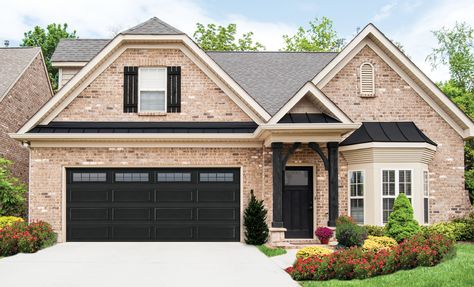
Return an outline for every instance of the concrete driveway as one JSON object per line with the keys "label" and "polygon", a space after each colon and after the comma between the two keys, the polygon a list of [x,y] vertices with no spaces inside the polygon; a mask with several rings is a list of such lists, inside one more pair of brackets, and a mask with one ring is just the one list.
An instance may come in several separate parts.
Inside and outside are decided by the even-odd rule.
{"label": "concrete driveway", "polygon": [[254,247],[238,243],[150,243],[67,243],[59,244],[33,254],[20,254],[10,257],[0,259],[0,270],[1,286],[42,286],[47,287],[92,286],[131,287],[152,286],[156,287],[169,286],[299,286],[280,267]]}

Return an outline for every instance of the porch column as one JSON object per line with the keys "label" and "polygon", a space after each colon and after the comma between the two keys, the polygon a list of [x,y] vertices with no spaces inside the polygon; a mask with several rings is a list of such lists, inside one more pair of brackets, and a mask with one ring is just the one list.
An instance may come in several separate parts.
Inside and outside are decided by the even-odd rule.
{"label": "porch column", "polygon": [[271,143],[272,151],[273,177],[273,216],[272,227],[277,228],[283,228],[282,207],[283,181],[283,166],[282,155],[283,143],[279,142]]}
{"label": "porch column", "polygon": [[328,226],[335,226],[335,222],[338,216],[338,152],[339,142],[327,142],[328,154],[328,178],[329,184],[328,188],[329,204],[329,217]]}

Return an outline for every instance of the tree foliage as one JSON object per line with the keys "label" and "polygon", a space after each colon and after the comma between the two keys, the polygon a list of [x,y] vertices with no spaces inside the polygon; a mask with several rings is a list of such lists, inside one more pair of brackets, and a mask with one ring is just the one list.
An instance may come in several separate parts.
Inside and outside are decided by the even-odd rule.
{"label": "tree foliage", "polygon": [[200,23],[196,23],[197,27],[193,37],[202,49],[210,51],[255,51],[265,49],[265,47],[260,43],[253,40],[253,32],[244,33],[241,38],[236,39],[237,29],[236,24],[229,24],[227,27],[213,24],[209,24],[206,26]]}
{"label": "tree foliage", "polygon": [[27,190],[25,185],[17,178],[12,176],[10,169],[12,164],[11,161],[5,159],[0,157],[0,216],[13,216],[24,217],[26,214],[26,194]]}
{"label": "tree foliage", "polygon": [[316,52],[339,51],[344,47],[344,39],[340,38],[335,30],[333,21],[326,17],[322,17],[321,19],[317,18],[309,22],[309,28],[299,27],[295,35],[291,36],[285,35],[283,37],[285,44],[284,51],[312,51]]}
{"label": "tree foliage", "polygon": [[412,236],[420,231],[419,223],[414,219],[413,209],[411,204],[409,200],[404,193],[400,193],[395,200],[392,213],[390,214],[387,225],[386,224],[387,234],[399,242]]}
{"label": "tree foliage", "polygon": [[252,189],[250,201],[248,207],[245,209],[244,214],[245,238],[245,243],[253,245],[259,245],[263,244],[267,241],[269,233],[268,226],[266,222],[267,211],[263,204],[263,200],[257,200]]}
{"label": "tree foliage", "polygon": [[76,31],[68,32],[68,26],[66,23],[62,25],[53,23],[48,25],[45,29],[39,26],[36,26],[31,30],[25,33],[22,41],[21,46],[31,46],[40,47],[44,56],[50,80],[52,84],[54,90],[56,90],[58,86],[58,70],[52,67],[51,62],[51,57],[60,39],[65,38],[76,38]]}
{"label": "tree foliage", "polygon": [[[438,45],[427,58],[434,69],[441,65],[448,65],[450,73],[450,80],[446,82],[438,83],[438,85],[445,94],[455,103],[472,119],[474,119],[474,29],[465,23],[456,23],[454,27],[450,29],[444,28],[433,32],[438,41]],[[465,176],[466,186],[470,193],[471,202],[474,202],[474,140],[468,140],[465,145]]]}

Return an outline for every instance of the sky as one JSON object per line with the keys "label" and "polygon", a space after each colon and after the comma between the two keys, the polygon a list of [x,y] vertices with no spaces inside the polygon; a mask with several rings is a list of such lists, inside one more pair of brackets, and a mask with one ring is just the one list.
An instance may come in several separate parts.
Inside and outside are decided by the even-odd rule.
{"label": "sky", "polygon": [[299,26],[307,26],[308,22],[316,17],[326,16],[332,20],[339,35],[348,42],[355,34],[358,27],[362,28],[369,23],[373,23],[389,38],[401,43],[409,57],[429,76],[435,81],[447,80],[450,76],[446,67],[440,67],[434,70],[425,60],[437,43],[431,31],[446,27],[451,27],[457,22],[466,22],[474,27],[474,1],[470,0],[399,0],[317,1],[303,0],[289,1],[273,0],[267,1],[251,0],[227,1],[219,0],[42,0],[0,0],[1,13],[0,20],[0,46],[6,40],[10,41],[10,46],[15,46],[19,44],[25,32],[37,25],[45,27],[49,23],[66,23],[75,30],[80,38],[109,38],[115,33],[135,25],[155,16],[165,21],[192,36],[197,23],[225,25],[235,23],[240,34],[250,31],[254,32],[254,39],[260,42],[269,50],[280,50],[283,45],[282,34],[293,35]]}

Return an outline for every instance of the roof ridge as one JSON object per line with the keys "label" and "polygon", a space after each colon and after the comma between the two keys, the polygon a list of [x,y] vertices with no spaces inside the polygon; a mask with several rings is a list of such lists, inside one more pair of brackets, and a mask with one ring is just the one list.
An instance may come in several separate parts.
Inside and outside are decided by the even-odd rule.
{"label": "roof ridge", "polygon": [[[121,32],[118,34],[133,34],[135,33],[140,34],[142,33],[137,33],[137,30],[140,28],[153,22],[156,22],[161,25],[173,32],[175,34],[184,34],[183,32],[174,27],[155,16],[139,24]],[[154,33],[147,32],[143,32],[143,34],[152,34]],[[157,33],[160,34],[172,34],[170,33]]]}
{"label": "roof ridge", "polygon": [[261,51],[234,51],[216,50],[209,50],[204,52],[209,53],[279,53],[298,54],[305,54],[303,53],[312,54],[337,54],[340,52],[333,52],[327,51],[329,52],[323,51],[271,51],[267,50]]}

